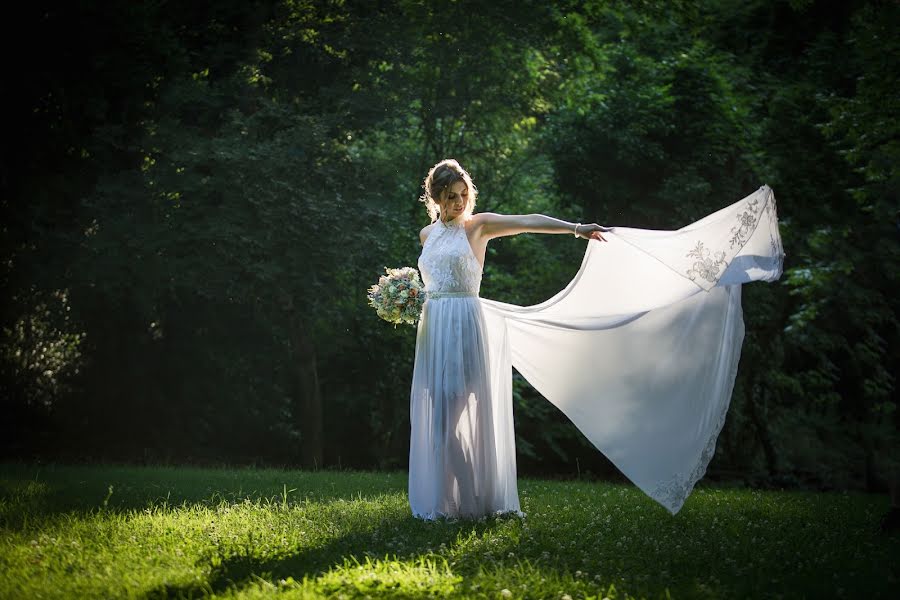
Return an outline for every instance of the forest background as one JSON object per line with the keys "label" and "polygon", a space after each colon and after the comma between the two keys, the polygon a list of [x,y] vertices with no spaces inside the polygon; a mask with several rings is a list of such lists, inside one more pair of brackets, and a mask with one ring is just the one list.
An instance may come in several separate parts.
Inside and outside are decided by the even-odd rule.
{"label": "forest background", "polygon": [[[7,125],[0,178],[3,305],[0,317],[0,459],[33,461],[280,465],[309,468],[406,469],[408,455],[409,397],[415,330],[382,323],[366,303],[366,290],[387,267],[416,265],[419,229],[429,221],[419,197],[427,169],[442,158],[455,157],[470,171],[479,189],[479,211],[548,214],[572,221],[664,229],[679,228],[768,184],[775,190],[787,261],[780,282],[744,286],[746,337],[731,408],[707,476],[758,486],[883,489],[897,469],[900,261],[900,36],[900,3],[802,0],[598,1],[313,1],[123,2],[81,0],[23,6],[15,27],[29,44],[7,47]],[[491,242],[481,296],[519,304],[536,304],[562,289],[579,268],[586,242],[567,236],[522,235]],[[618,471],[553,407],[516,374],[513,393],[520,474],[620,478]]]}

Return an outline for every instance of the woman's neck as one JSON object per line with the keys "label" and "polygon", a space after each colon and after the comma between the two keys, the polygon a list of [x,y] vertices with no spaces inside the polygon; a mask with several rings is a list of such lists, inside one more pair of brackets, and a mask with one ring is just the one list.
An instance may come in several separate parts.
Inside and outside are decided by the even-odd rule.
{"label": "woman's neck", "polygon": [[444,225],[448,226],[460,224],[465,221],[465,213],[462,213],[454,218],[446,219],[442,216],[444,215],[439,215],[439,221]]}

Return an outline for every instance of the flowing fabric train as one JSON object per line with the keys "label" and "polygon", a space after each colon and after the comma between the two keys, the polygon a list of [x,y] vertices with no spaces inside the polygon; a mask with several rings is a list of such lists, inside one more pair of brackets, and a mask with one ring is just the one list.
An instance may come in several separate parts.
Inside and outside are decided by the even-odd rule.
{"label": "flowing fabric train", "polygon": [[515,452],[512,431],[511,370],[513,366],[549,401],[559,408],[633,483],[675,515],[698,481],[704,475],[726,417],[737,370],[744,333],[740,285],[753,281],[773,281],[780,278],[784,254],[778,228],[774,193],[765,185],[745,198],[677,231],[662,231],[617,227],[605,235],[607,242],[589,241],[579,272],[564,290],[541,304],[525,307],[480,298],[488,334],[494,430],[503,432],[496,453],[500,466],[512,464],[512,468],[498,468],[496,484],[516,499]]}

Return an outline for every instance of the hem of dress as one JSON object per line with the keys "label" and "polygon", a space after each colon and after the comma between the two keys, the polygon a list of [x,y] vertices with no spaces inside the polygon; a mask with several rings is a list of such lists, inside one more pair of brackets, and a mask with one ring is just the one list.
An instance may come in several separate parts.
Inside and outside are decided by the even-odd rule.
{"label": "hem of dress", "polygon": [[[677,476],[664,484],[659,484],[650,496],[665,508],[673,516],[679,512],[699,481],[705,476],[707,469],[715,454],[719,436],[725,425],[734,389],[734,384],[742,352],[742,343],[735,351],[730,366],[730,377],[732,381],[728,395],[729,400],[721,406],[704,448],[693,467],[685,478]],[[743,319],[742,310],[739,318]]]}
{"label": "hem of dress", "polygon": [[512,517],[525,518],[527,514],[520,510],[512,510],[502,509],[489,512],[479,516],[467,516],[463,515],[446,513],[439,511],[435,511],[427,513],[417,513],[413,512],[413,516],[421,520],[435,522],[439,521],[456,522],[465,520],[468,521],[483,521],[489,518],[495,518]]}

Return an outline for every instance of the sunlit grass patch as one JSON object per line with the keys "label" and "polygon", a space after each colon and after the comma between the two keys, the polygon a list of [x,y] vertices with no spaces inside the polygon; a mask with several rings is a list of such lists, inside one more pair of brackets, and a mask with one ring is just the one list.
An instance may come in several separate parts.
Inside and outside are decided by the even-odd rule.
{"label": "sunlit grass patch", "polygon": [[373,560],[367,557],[364,562],[345,560],[342,565],[331,570],[318,578],[316,582],[318,588],[326,594],[347,593],[351,592],[356,595],[386,595],[396,597],[419,597],[423,595],[449,596],[463,579],[451,571],[446,560],[440,557],[422,557],[409,561],[387,560]]}

